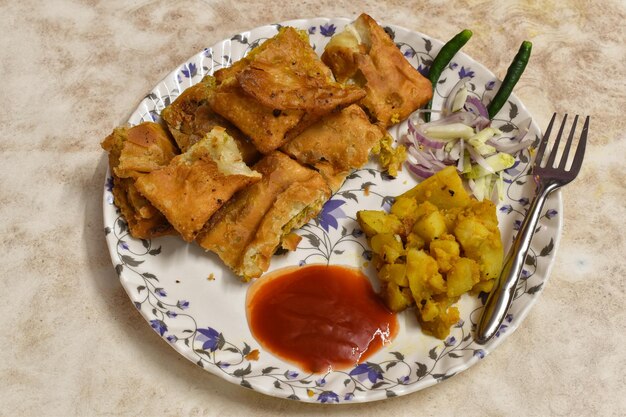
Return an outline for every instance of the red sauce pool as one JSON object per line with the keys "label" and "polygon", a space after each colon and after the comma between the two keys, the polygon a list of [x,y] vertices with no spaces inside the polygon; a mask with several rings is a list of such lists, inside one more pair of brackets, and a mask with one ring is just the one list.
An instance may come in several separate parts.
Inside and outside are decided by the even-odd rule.
{"label": "red sauce pool", "polygon": [[306,372],[322,372],[350,367],[362,361],[390,342],[397,333],[398,326],[395,314],[389,311],[374,291],[367,277],[358,270],[339,266],[312,265],[276,271],[256,281],[249,290],[246,302],[248,323],[255,338],[266,350],[287,361],[295,363]]}

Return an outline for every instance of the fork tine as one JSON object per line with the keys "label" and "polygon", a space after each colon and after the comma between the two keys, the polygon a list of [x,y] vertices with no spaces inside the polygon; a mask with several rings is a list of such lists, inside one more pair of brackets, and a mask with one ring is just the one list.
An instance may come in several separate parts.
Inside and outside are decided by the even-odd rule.
{"label": "fork tine", "polygon": [[557,114],[555,112],[552,117],[548,126],[540,142],[540,145],[536,155],[535,162],[535,166],[540,166],[547,144],[551,131],[554,122]]}
{"label": "fork tine", "polygon": [[580,116],[576,115],[572,126],[570,132],[568,139],[564,148],[562,158],[561,156],[561,161],[558,167],[558,169],[564,170],[568,159],[570,149],[571,149],[575,131],[577,126],[577,122],[579,117]]}
{"label": "fork tine", "polygon": [[560,141],[565,127],[568,114],[565,114],[562,121],[556,140],[553,145],[547,162],[546,163],[546,167],[551,168],[554,166],[555,159],[558,152]]}
{"label": "fork tine", "polygon": [[570,171],[574,177],[578,173],[581,167],[583,160],[586,146],[589,124],[590,120],[590,116],[587,116],[581,134],[580,138],[574,158]]}

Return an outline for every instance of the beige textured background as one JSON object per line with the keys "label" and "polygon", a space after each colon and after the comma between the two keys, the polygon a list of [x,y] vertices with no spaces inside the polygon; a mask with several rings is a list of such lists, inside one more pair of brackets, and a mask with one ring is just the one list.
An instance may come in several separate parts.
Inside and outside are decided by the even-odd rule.
{"label": "beige textured background", "polygon": [[[626,105],[626,5],[621,0],[511,1],[349,1],[307,0],[283,4],[273,1],[70,1],[0,0],[0,93],[3,103],[0,119],[0,416],[132,415],[319,415],[323,414],[377,416],[428,415],[500,416],[505,415],[626,415],[625,241],[623,223],[626,216],[626,139],[624,117]],[[534,41],[533,59],[515,91],[543,128],[553,111],[592,114],[591,142],[580,178],[564,189],[564,230],[550,282],[523,325],[484,361],[444,383],[414,394],[371,404],[325,407],[276,400],[227,383],[189,363],[158,338],[129,302],[110,263],[102,229],[101,195],[106,163],[98,142],[116,125],[123,123],[142,97],[174,67],[199,50],[233,34],[260,25],[300,17],[329,16],[353,17],[365,10],[378,20],[418,30],[446,40],[462,28],[471,27],[476,34],[464,50],[502,77],[522,38]]]}

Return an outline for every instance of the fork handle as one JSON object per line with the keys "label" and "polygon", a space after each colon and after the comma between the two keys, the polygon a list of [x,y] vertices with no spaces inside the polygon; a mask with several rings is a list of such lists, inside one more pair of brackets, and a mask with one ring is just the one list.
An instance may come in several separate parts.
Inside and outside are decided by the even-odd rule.
{"label": "fork handle", "polygon": [[542,208],[549,194],[557,188],[557,183],[546,186],[540,183],[537,189],[536,195],[531,204],[512,246],[505,259],[501,273],[489,295],[478,325],[475,339],[477,343],[484,344],[496,334],[500,327],[513,300],[534,232],[541,215]]}

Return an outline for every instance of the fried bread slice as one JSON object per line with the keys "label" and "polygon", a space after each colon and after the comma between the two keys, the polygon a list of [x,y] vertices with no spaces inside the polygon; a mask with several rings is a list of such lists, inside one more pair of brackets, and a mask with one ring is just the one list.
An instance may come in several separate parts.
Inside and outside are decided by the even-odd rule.
{"label": "fried bread slice", "polygon": [[353,104],[337,112],[327,115],[283,146],[281,150],[303,164],[312,166],[319,171],[333,192],[338,191],[348,174],[353,170],[361,167],[368,162],[371,149],[384,138],[386,134],[379,126],[372,124],[364,111],[358,105]]}
{"label": "fried bread slice", "polygon": [[[288,240],[293,230],[297,229],[319,214],[325,202],[330,198],[331,192],[321,175],[316,173],[304,182],[292,183],[285,191],[278,196],[272,207],[264,217],[256,232],[255,237],[246,248],[242,258],[241,264],[237,272],[247,281],[261,276],[270,267],[270,260],[272,256],[284,240]],[[286,248],[290,246],[289,240],[287,245],[282,245]]]}
{"label": "fried bread slice", "polygon": [[334,81],[331,71],[320,59],[308,42],[306,33],[290,27],[281,28],[278,34],[255,48],[245,57],[235,63],[232,67],[221,69],[214,74],[217,84],[215,92],[211,99],[211,106],[214,111],[230,121],[249,137],[257,149],[262,153],[266,154],[278,148],[325,114],[335,109],[349,105],[365,96],[365,91],[358,87],[343,85]]}
{"label": "fried bread slice", "polygon": [[323,62],[329,66],[338,81],[362,86],[367,92],[366,97],[359,102],[380,125],[386,128],[406,118],[414,111],[427,103],[432,97],[432,86],[429,80],[420,74],[406,59],[390,37],[378,23],[367,14],[361,14],[354,23],[332,38],[326,47],[322,57]]}
{"label": "fried bread slice", "polygon": [[164,235],[176,233],[172,227],[158,210],[138,192],[135,186],[135,179],[167,164],[175,155],[175,147],[166,131],[158,124],[150,122],[145,122],[133,127],[117,127],[100,145],[108,152],[110,169],[113,179],[113,185],[112,192],[115,204],[120,210],[127,223],[131,236],[142,239],[148,239]]}
{"label": "fried bread slice", "polygon": [[132,127],[116,127],[111,134],[105,138],[101,145],[109,153],[109,165],[113,173],[121,178],[136,178],[143,174],[148,173],[165,165],[177,154],[176,148],[166,130],[159,123],[144,122]]}
{"label": "fried bread slice", "polygon": [[235,192],[261,179],[261,175],[246,166],[234,141],[223,128],[215,128],[201,140],[190,147],[186,153],[177,156],[165,167],[137,179],[136,187],[151,203],[161,211],[172,225],[186,241],[192,241],[203,226],[218,209],[231,198]]}
{"label": "fried bread slice", "polygon": [[[330,195],[330,191],[318,173],[301,165],[281,152],[275,151],[267,155],[254,165],[253,169],[263,175],[262,180],[239,192],[221,209],[212,217],[196,240],[201,247],[217,254],[227,266],[237,274],[248,280],[257,275],[258,270],[266,270],[271,256],[291,229],[286,231],[284,227],[295,216],[303,212],[303,208],[314,200],[326,200]],[[263,247],[263,259],[257,257],[258,263],[257,267],[249,266],[245,269],[242,264],[243,255],[254,241],[256,247]],[[287,205],[297,211],[292,217],[284,215]],[[307,221],[314,214],[314,210],[302,213],[302,220]],[[305,195],[296,195],[293,190],[301,189]],[[290,241],[283,246],[293,249]],[[294,223],[293,227],[299,227],[299,223]],[[249,259],[248,264],[257,262]]]}
{"label": "fried bread slice", "polygon": [[214,77],[207,75],[200,82],[186,89],[169,105],[164,108],[161,113],[161,118],[165,121],[181,152],[186,152],[188,148],[201,139],[216,126],[224,127],[229,135],[235,140],[245,163],[251,165],[258,160],[260,155],[254,146],[242,132],[221,116],[214,112],[209,105],[209,100],[215,89],[215,81]]}

